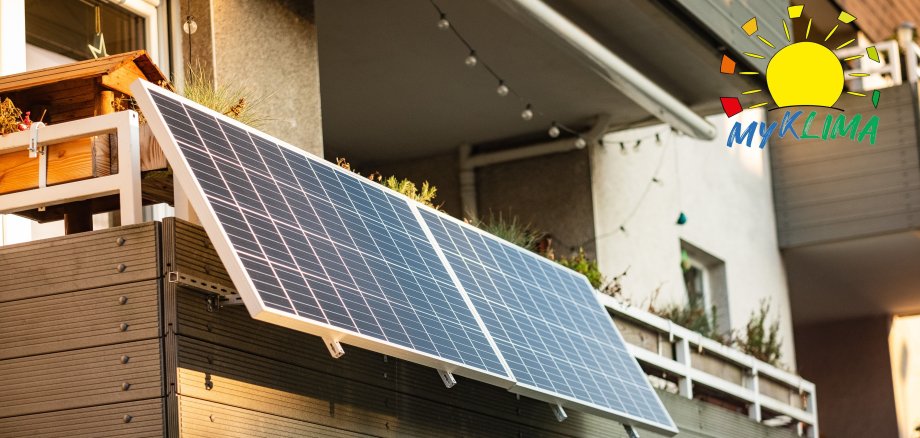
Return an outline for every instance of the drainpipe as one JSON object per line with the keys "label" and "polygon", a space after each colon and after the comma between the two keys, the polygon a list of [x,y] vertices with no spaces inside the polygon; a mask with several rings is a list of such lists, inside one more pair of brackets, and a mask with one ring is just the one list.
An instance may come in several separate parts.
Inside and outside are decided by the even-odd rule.
{"label": "drainpipe", "polygon": [[[475,172],[476,168],[547,155],[567,152],[580,149],[576,144],[576,138],[568,137],[523,147],[480,154],[472,154],[472,145],[464,144],[459,147],[459,173],[461,206],[463,214],[471,218],[478,218],[477,194]],[[597,120],[589,131],[581,135],[589,146],[597,143],[608,131],[612,118],[607,114],[597,115]]]}
{"label": "drainpipe", "polygon": [[715,127],[608,49],[568,19],[540,0],[491,0],[513,16],[533,24],[551,33],[555,41],[565,48],[570,50],[590,66],[592,70],[621,92],[659,119],[689,136],[699,139],[712,140],[716,138],[717,132]]}

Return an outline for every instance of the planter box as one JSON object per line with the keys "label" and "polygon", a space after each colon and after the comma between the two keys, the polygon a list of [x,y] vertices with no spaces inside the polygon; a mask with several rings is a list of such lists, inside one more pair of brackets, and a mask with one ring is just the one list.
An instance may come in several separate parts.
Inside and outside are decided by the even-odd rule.
{"label": "planter box", "polygon": [[[117,147],[112,147],[115,143],[115,136],[110,133],[47,145],[47,186],[90,178],[110,175],[117,172]],[[28,149],[24,149],[0,155],[0,195],[39,187],[39,163],[44,157],[30,158]],[[27,143],[29,132],[23,132],[10,135],[25,136]]]}

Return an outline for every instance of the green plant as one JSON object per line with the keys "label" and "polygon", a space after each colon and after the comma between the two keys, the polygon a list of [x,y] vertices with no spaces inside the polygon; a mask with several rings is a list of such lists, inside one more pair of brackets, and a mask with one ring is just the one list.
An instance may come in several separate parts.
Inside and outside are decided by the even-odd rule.
{"label": "green plant", "polygon": [[779,336],[779,321],[776,319],[768,325],[767,320],[771,305],[767,298],[761,301],[759,310],[752,311],[750,319],[742,332],[734,334],[732,343],[738,349],[758,359],[776,366],[780,365],[782,341]]}
{"label": "green plant", "polygon": [[[440,209],[440,205],[435,205],[433,202],[437,195],[437,187],[429,184],[426,180],[419,186],[410,180],[405,178],[401,180],[394,176],[384,178],[380,173],[376,171],[367,176],[367,178],[382,185],[400,193],[416,201],[436,209]],[[353,168],[349,162],[344,158],[338,157],[335,162],[339,167],[360,175],[360,172]]]}
{"label": "green plant", "polygon": [[707,314],[706,310],[702,306],[689,304],[683,305],[672,304],[660,309],[654,309],[654,313],[662,317],[670,320],[676,324],[699,333],[706,337],[725,343],[727,340],[724,336],[720,334],[717,321],[717,309],[714,305],[711,310],[711,314]]}
{"label": "green plant", "polygon": [[233,80],[222,82],[214,82],[202,66],[195,64],[188,69],[183,85],[183,95],[189,99],[250,126],[259,127],[269,120],[264,107],[265,96],[255,96],[251,90]]}
{"label": "green plant", "polygon": [[554,261],[586,276],[593,287],[599,289],[604,285],[604,278],[599,269],[597,261],[586,256],[583,248],[580,248],[575,256],[568,258],[564,257],[560,257]]}
{"label": "green plant", "polygon": [[533,230],[531,226],[523,224],[519,221],[517,216],[511,216],[510,220],[506,219],[500,211],[497,215],[491,210],[486,218],[477,218],[469,219],[468,222],[474,226],[480,229],[525,249],[536,252],[538,243],[544,234]]}

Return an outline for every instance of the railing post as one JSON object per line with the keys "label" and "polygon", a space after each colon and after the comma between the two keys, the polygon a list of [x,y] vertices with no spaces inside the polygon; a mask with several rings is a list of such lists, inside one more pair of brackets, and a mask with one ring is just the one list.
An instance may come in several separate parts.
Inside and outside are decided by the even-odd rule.
{"label": "railing post", "polygon": [[125,118],[117,124],[118,158],[118,173],[122,183],[119,192],[121,219],[121,225],[137,224],[143,222],[141,175],[139,141],[139,126],[137,113],[133,111],[125,111],[118,115]]}
{"label": "railing post", "polygon": [[762,416],[760,400],[759,385],[759,373],[756,364],[749,370],[750,375],[746,382],[746,387],[752,391],[753,395],[753,399],[751,404],[748,409],[748,416],[755,421],[760,422],[762,421]]}
{"label": "railing post", "polygon": [[684,397],[691,399],[693,398],[693,384],[689,372],[691,368],[691,358],[690,345],[688,339],[684,338],[680,338],[676,346],[676,360],[685,367],[685,373],[679,377],[678,384],[679,394]]}

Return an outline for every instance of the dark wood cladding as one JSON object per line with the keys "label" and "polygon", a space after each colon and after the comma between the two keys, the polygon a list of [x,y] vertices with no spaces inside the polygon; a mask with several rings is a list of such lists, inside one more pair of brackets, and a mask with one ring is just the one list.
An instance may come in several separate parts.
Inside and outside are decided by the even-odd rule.
{"label": "dark wood cladding", "polygon": [[158,397],[163,396],[161,358],[158,338],[141,341],[5,360],[0,362],[0,416],[6,417]]}
{"label": "dark wood cladding", "polygon": [[0,418],[0,437],[9,438],[92,438],[101,437],[116,438],[120,437],[131,438],[150,438],[163,437],[164,424],[161,399],[148,399],[144,400],[96,406],[6,418]]}
{"label": "dark wood cladding", "polygon": [[[0,281],[0,434],[0,438],[37,437],[266,437],[289,436],[342,437],[409,437],[456,436],[545,437],[626,436],[620,423],[569,409],[567,421],[557,423],[548,404],[515,395],[504,389],[461,378],[456,386],[447,390],[434,369],[346,345],[346,356],[333,360],[319,338],[252,319],[243,305],[209,306],[207,297],[234,286],[202,227],[169,218],[161,223],[149,223],[0,248],[0,262],[6,270]],[[791,437],[791,430],[767,428],[737,414],[672,395],[660,393],[682,430],[698,436],[742,436]],[[124,273],[115,268],[126,263]],[[644,431],[643,437],[658,436]]]}
{"label": "dark wood cladding", "polygon": [[[0,350],[0,359],[5,359],[154,338],[159,336],[159,308],[158,283],[155,279],[138,282],[0,303],[0,339],[4,347]],[[127,324],[123,331],[122,324]]]}
{"label": "dark wood cladding", "polygon": [[126,283],[157,278],[159,274],[158,239],[159,223],[149,222],[143,224],[128,226],[0,247],[0,264],[3,268],[3,275],[0,279],[0,302]]}

